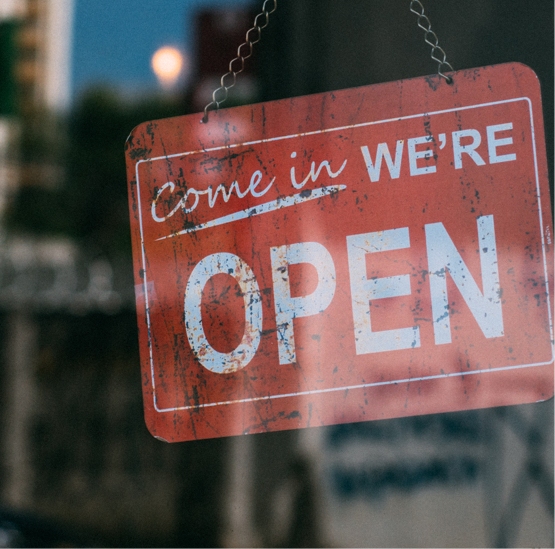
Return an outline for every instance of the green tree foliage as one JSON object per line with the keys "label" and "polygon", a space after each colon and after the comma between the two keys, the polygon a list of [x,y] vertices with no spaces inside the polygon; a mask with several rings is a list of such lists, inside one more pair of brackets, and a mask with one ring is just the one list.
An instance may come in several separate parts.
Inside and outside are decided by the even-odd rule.
{"label": "green tree foliage", "polygon": [[[27,137],[32,131],[26,127],[23,142],[29,144],[23,155],[31,162],[34,152],[50,148],[43,141],[56,140],[65,142],[62,166],[63,180],[52,186],[38,185],[28,185],[18,190],[8,213],[8,227],[12,230],[29,234],[70,236],[75,239],[91,254],[101,254],[110,257],[130,256],[131,252],[124,144],[131,130],[141,122],[183,114],[183,106],[176,101],[157,97],[139,102],[129,102],[110,90],[99,88],[86,93],[71,114],[63,131],[46,131],[44,125],[38,136],[35,131],[33,138]],[[35,128],[42,125],[34,123]]]}
{"label": "green tree foliage", "polygon": [[6,20],[0,22],[0,116],[13,115],[17,113],[17,89],[15,72],[17,60],[16,53],[16,34],[18,30],[18,23],[14,20]]}

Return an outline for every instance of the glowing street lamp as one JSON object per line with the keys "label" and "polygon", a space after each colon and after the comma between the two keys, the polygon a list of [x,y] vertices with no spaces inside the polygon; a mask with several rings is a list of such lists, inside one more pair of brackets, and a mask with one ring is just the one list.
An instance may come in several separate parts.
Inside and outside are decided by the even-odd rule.
{"label": "glowing street lamp", "polygon": [[169,90],[175,85],[183,68],[184,60],[183,55],[175,47],[164,46],[156,51],[152,57],[151,64],[153,70],[162,88]]}

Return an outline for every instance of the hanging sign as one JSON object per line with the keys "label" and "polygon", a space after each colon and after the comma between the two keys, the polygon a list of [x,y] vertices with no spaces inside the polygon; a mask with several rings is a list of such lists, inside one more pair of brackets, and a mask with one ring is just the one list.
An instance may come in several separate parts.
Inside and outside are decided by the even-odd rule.
{"label": "hanging sign", "polygon": [[137,306],[146,423],[154,435],[168,442],[533,402],[553,397],[553,235],[539,83],[533,71],[521,64],[507,64],[453,73],[452,85],[437,75],[211,112],[206,125],[197,114],[140,124],[127,140],[127,161]]}

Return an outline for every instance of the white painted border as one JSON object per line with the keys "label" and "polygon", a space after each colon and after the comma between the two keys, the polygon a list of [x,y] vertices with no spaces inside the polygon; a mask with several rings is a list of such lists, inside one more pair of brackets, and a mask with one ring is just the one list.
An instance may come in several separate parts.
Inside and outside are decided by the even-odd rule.
{"label": "white painted border", "polygon": [[[141,242],[141,253],[143,269],[143,286],[145,301],[149,346],[153,402],[155,410],[160,413],[217,406],[316,394],[372,387],[410,382],[494,372],[538,366],[550,364],[554,359],[553,330],[553,322],[551,312],[546,254],[544,238],[544,232],[535,138],[535,133],[531,100],[527,97],[517,98],[425,113],[357,124],[278,137],[222,146],[151,158],[138,161],[135,168],[137,188]],[[147,285],[146,256],[143,231],[141,198],[138,168],[141,163],[168,159],[221,150],[277,141],[374,125],[452,112],[516,102],[527,101],[529,108],[539,213],[540,230],[541,236],[549,321],[552,340],[551,350],[552,354],[550,361],[530,364],[508,366],[497,368],[402,379],[383,382],[371,383],[294,393],[272,395],[188,406],[161,409],[157,406],[149,308]]]}

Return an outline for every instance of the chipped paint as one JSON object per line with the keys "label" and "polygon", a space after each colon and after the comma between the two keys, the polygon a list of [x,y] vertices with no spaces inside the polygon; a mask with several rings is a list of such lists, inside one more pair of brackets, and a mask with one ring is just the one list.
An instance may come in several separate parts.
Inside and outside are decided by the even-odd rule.
{"label": "chipped paint", "polygon": [[553,396],[553,261],[552,226],[539,87],[534,73],[522,65],[510,64],[454,73],[452,86],[443,85],[436,76],[212,112],[209,124],[199,124],[200,114],[143,124],[134,130],[126,147],[145,416],[152,435],[169,442],[538,401]]}

